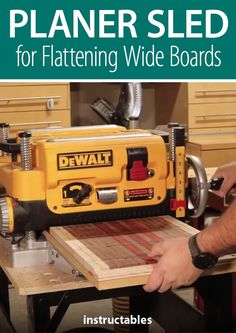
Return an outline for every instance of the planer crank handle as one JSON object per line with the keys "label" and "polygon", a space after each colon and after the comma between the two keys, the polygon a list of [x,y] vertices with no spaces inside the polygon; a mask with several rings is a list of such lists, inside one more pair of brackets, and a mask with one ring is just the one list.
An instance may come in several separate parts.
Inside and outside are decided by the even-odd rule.
{"label": "planer crank handle", "polygon": [[224,180],[224,178],[222,177],[220,178],[215,178],[210,180],[209,183],[209,189],[212,190],[216,191],[220,190],[222,184]]}

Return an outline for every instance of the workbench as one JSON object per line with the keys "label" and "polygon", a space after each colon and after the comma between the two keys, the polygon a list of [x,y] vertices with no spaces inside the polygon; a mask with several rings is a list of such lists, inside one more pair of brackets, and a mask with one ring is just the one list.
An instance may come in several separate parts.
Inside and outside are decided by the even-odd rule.
{"label": "workbench", "polygon": [[[0,332],[14,332],[14,328],[11,326],[8,287],[9,281],[19,294],[25,296],[27,300],[27,311],[29,326],[29,332],[55,332],[70,304],[101,299],[112,298],[120,296],[130,296],[130,314],[136,316],[139,314],[146,318],[150,316],[168,331],[182,332],[193,331],[220,331],[225,332],[231,330],[232,289],[232,284],[231,273],[236,270],[236,264],[232,260],[230,265],[224,263],[216,269],[217,275],[202,277],[196,282],[195,286],[204,300],[205,308],[204,315],[188,304],[173,292],[169,291],[163,294],[156,292],[150,294],[143,291],[142,286],[136,286],[99,291],[83,278],[60,271],[53,265],[40,266],[20,268],[11,268],[4,262],[4,258],[0,258],[1,269],[0,272],[0,303],[1,307],[0,318],[4,316],[4,321],[0,320]],[[147,325],[138,326],[132,324],[130,331],[141,332],[148,331]],[[50,312],[50,306],[57,306],[55,313],[51,317]],[[5,322],[5,326],[1,327]]]}

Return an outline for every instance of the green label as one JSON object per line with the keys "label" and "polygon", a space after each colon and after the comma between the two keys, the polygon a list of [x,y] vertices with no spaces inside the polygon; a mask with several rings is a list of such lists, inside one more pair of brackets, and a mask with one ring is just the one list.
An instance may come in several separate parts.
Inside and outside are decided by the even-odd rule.
{"label": "green label", "polygon": [[1,43],[0,64],[0,79],[50,79],[81,80],[128,80],[135,79],[139,80],[220,79],[236,79],[236,72],[234,48],[236,29],[236,2],[231,0],[226,1],[210,0],[174,1],[169,0],[157,1],[151,0],[144,2],[133,1],[81,0],[64,0],[39,1],[13,0],[0,3],[0,33]]}

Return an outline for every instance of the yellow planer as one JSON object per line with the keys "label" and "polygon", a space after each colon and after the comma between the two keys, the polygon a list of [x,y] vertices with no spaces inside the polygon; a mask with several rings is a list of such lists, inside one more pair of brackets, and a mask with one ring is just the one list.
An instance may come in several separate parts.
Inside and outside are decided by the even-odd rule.
{"label": "yellow planer", "polygon": [[32,231],[44,230],[51,226],[74,224],[106,220],[168,214],[180,218],[184,218],[187,212],[187,190],[185,144],[185,132],[183,126],[169,126],[169,132],[153,131],[135,129],[129,130],[122,126],[110,125],[101,126],[91,126],[54,129],[34,130],[19,133],[17,140],[6,140],[0,144],[0,148],[4,154],[0,159],[0,179],[1,187],[0,210],[0,232],[4,235],[21,233],[27,231]]}

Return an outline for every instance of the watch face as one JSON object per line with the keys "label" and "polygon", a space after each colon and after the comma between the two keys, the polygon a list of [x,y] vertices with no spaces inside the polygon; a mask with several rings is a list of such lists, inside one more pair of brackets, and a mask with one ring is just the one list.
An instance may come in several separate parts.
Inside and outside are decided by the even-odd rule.
{"label": "watch face", "polygon": [[213,255],[209,253],[204,253],[204,252],[200,254],[195,256],[193,259],[193,262],[194,266],[198,268],[203,270],[206,269],[212,268],[217,262],[218,258]]}

